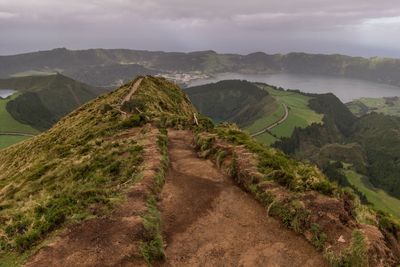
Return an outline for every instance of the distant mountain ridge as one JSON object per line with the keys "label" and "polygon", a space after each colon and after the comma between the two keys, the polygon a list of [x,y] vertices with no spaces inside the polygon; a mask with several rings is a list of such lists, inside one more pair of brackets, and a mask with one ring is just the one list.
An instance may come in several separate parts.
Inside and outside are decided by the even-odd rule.
{"label": "distant mountain ridge", "polygon": [[[219,54],[214,51],[203,51],[186,53],[119,49],[105,49],[71,50],[63,48],[58,48],[52,50],[6,56],[0,56],[0,77],[4,78],[28,71],[59,72],[84,82],[94,83],[99,82],[94,79],[86,79],[101,68],[116,69],[110,74],[103,72],[102,86],[111,86],[110,79],[115,82],[121,79],[129,79],[123,74],[125,67],[121,65],[133,65],[138,74],[172,72],[200,72],[210,74],[232,72],[257,74],[268,73],[292,73],[322,75],[336,76],[366,80],[393,85],[400,86],[400,59],[382,58],[376,57],[370,58],[354,57],[336,54],[332,55],[299,53],[279,54],[268,54],[261,52],[252,53],[247,55],[231,54]],[[87,73],[86,78],[80,73]]]}

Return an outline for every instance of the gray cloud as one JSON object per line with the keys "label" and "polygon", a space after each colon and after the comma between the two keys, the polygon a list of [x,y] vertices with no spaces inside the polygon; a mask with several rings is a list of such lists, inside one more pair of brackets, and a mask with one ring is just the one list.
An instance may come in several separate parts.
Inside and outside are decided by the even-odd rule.
{"label": "gray cloud", "polygon": [[400,4],[397,0],[338,0],[334,1],[320,0],[250,0],[246,1],[230,0],[204,0],[200,1],[184,0],[68,0],[0,0],[0,54],[6,54],[58,47],[66,47],[74,49],[96,47],[180,51],[212,49],[222,52],[232,52],[247,53],[255,51],[264,51],[268,53],[298,51],[320,53],[343,53],[357,55],[399,56]]}

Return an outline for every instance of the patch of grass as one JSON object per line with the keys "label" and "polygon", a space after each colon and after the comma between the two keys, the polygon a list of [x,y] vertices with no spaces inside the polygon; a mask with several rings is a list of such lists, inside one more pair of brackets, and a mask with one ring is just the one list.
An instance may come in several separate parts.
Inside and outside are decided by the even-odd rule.
{"label": "patch of grass", "polygon": [[310,230],[313,236],[311,241],[314,246],[319,250],[321,251],[324,248],[326,240],[327,240],[327,235],[322,231],[321,226],[315,223],[312,223],[310,227]]}
{"label": "patch of grass", "polygon": [[268,109],[264,115],[260,118],[255,121],[250,125],[244,129],[250,133],[253,133],[261,130],[265,128],[266,126],[271,124],[280,119],[284,114],[284,109],[282,105],[278,104],[277,106],[276,104],[276,109],[272,111]]}
{"label": "patch of grass", "polygon": [[303,203],[298,200],[292,200],[291,202],[287,203],[273,202],[269,210],[269,214],[280,219],[285,226],[293,230],[298,233],[302,233],[309,228],[309,217],[311,212],[305,208]]}
{"label": "patch of grass", "polygon": [[364,115],[368,113],[375,112],[385,114],[385,115],[400,116],[400,99],[396,97],[391,97],[387,98],[362,98],[358,99],[346,104],[352,113],[358,116]]}
{"label": "patch of grass", "polygon": [[[265,85],[259,85],[269,92],[269,94],[275,98],[278,104],[275,111],[267,113],[261,118],[257,120],[251,125],[245,128],[246,131],[252,133],[256,132],[277,121],[284,115],[284,109],[282,104],[286,104],[289,110],[289,117],[281,124],[272,129],[271,132],[276,137],[290,137],[296,127],[304,128],[314,123],[322,123],[323,115],[317,113],[308,106],[309,100],[313,98],[297,92],[278,90],[272,87]],[[267,133],[266,133],[257,137],[257,140],[266,144],[271,144],[277,139]]]}
{"label": "patch of grass", "polygon": [[26,124],[23,124],[15,120],[8,112],[6,108],[7,103],[12,100],[16,98],[18,95],[18,93],[5,99],[0,98],[0,132],[15,132],[19,133],[36,134],[38,133],[38,131],[30,126]]}
{"label": "patch of grass", "polygon": [[384,190],[375,187],[369,182],[367,178],[362,175],[357,173],[354,170],[348,169],[344,171],[344,172],[350,184],[354,186],[363,193],[366,197],[369,203],[373,204],[373,207],[379,210],[390,213],[394,215],[398,218],[400,218],[400,200],[387,194]]}
{"label": "patch of grass", "polygon": [[0,149],[8,147],[14,144],[18,143],[22,141],[30,138],[31,137],[23,136],[5,135],[0,135]]}
{"label": "patch of grass", "polygon": [[335,254],[329,250],[325,252],[325,256],[330,264],[335,267],[345,267],[349,266],[354,267],[369,267],[368,255],[367,251],[365,238],[363,234],[360,230],[357,229],[352,232],[352,238],[350,247],[345,251],[338,255]]}
{"label": "patch of grass", "polygon": [[151,195],[147,198],[147,212],[142,216],[143,220],[143,224],[146,231],[143,239],[140,245],[141,254],[148,264],[152,265],[153,262],[165,259],[162,234],[161,231],[161,220],[160,213],[158,209],[156,197],[160,192],[165,180],[166,171],[167,171],[169,163],[168,152],[168,138],[166,129],[160,129],[160,134],[157,143],[162,154],[161,165],[156,175],[156,184]]}
{"label": "patch of grass", "polygon": [[[302,163],[295,160],[277,150],[260,143],[251,138],[247,133],[243,132],[236,128],[228,126],[223,126],[215,128],[219,137],[227,141],[239,145],[245,145],[249,150],[257,155],[259,159],[259,171],[268,179],[273,180],[293,191],[297,191],[300,192],[308,190],[315,190],[327,195],[333,195],[338,193],[338,187],[332,183],[319,171],[317,167]],[[208,140],[213,138],[208,136],[206,139],[201,142],[200,152],[209,149],[210,145]]]}
{"label": "patch of grass", "polygon": [[158,211],[156,199],[155,199],[154,195],[148,199],[147,204],[147,213],[143,216],[144,222],[143,222],[146,233],[143,241],[140,246],[141,252],[146,262],[150,265],[157,260],[163,260],[165,257],[163,246],[163,241],[161,233],[161,223],[160,212]]}
{"label": "patch of grass", "polygon": [[260,142],[265,144],[270,145],[277,141],[278,139],[270,134],[271,133],[263,133],[263,134],[256,136],[255,139]]}

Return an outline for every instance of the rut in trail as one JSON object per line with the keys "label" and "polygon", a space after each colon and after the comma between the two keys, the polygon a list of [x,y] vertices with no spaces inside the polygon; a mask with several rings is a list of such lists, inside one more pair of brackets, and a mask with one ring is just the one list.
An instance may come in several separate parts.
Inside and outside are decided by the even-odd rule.
{"label": "rut in trail", "polygon": [[164,237],[166,241],[166,261],[157,266],[309,266],[327,266],[321,255],[311,245],[300,236],[282,226],[277,220],[267,217],[265,209],[249,195],[233,184],[229,177],[222,174],[210,161],[198,158],[191,145],[194,136],[190,132],[169,130],[169,153],[171,165],[161,196],[161,207]]}

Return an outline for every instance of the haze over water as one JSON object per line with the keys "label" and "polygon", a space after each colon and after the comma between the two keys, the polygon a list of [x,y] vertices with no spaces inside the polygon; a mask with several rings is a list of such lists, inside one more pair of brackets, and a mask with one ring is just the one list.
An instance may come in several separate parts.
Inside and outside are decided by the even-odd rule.
{"label": "haze over water", "polygon": [[191,82],[190,86],[199,85],[224,80],[235,79],[246,80],[254,82],[261,82],[287,89],[298,89],[301,91],[309,93],[326,93],[331,92],[341,99],[344,103],[363,97],[371,97],[375,98],[382,97],[400,96],[400,87],[377,83],[363,80],[351,79],[339,77],[291,74],[264,74],[256,75],[232,73],[224,73],[208,79],[201,79]]}
{"label": "haze over water", "polygon": [[10,89],[0,89],[0,96],[1,98],[5,98],[15,93],[17,91]]}

